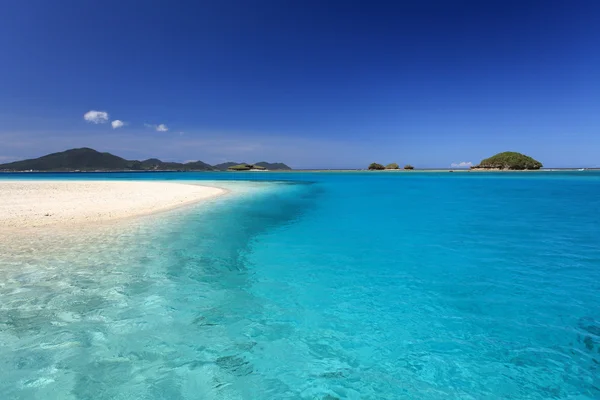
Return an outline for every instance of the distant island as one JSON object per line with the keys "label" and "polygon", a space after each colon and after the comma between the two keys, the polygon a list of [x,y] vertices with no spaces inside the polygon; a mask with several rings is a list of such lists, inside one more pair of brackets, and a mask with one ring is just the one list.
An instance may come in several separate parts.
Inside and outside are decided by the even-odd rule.
{"label": "distant island", "polygon": [[[400,170],[399,164],[395,163],[391,163],[385,166],[381,164],[377,163],[371,163],[368,168],[368,170]],[[408,164],[404,166],[404,170],[413,170],[414,168],[412,165]]]}
{"label": "distant island", "polygon": [[[196,161],[184,163],[166,162],[153,158],[142,161],[128,160],[106,152],[99,152],[90,148],[78,148],[50,154],[34,159],[30,159],[3,164],[0,164],[0,171],[9,172],[38,171],[57,171],[145,171],[210,171],[243,170],[292,170],[287,164],[262,162],[254,164],[250,164],[231,162],[212,166],[201,161]],[[247,165],[254,167],[245,169],[231,169],[230,166]]]}
{"label": "distant island", "polygon": [[[542,163],[526,155],[516,152],[503,152],[482,160],[478,165],[470,167],[470,170],[479,171],[493,171],[516,170],[538,170],[543,167]],[[385,165],[373,162],[368,166],[368,170],[374,171],[395,170],[401,170],[400,166],[396,163],[392,163]],[[414,170],[414,168],[411,164],[407,164],[402,168],[407,171]],[[454,172],[452,169],[450,172]]]}
{"label": "distant island", "polygon": [[502,152],[481,161],[479,165],[471,167],[472,170],[538,170],[543,166],[542,163],[526,155],[516,152]]}
{"label": "distant island", "polygon": [[241,171],[252,171],[283,170],[291,170],[291,168],[285,164],[281,163],[275,163],[261,162],[253,164],[243,163],[227,162],[229,163],[218,164],[213,167],[218,170]]}
{"label": "distant island", "polygon": [[376,163],[371,163],[368,168],[370,170],[384,170],[385,168],[382,164]]}

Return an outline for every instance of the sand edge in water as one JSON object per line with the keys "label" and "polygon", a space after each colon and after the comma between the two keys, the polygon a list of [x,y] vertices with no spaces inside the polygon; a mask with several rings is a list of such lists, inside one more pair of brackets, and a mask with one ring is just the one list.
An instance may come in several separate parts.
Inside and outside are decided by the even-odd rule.
{"label": "sand edge in water", "polygon": [[10,181],[0,181],[0,230],[16,230],[41,227],[61,227],[78,226],[151,214],[206,200],[227,193],[225,189],[194,184],[153,181],[146,182],[142,181]]}

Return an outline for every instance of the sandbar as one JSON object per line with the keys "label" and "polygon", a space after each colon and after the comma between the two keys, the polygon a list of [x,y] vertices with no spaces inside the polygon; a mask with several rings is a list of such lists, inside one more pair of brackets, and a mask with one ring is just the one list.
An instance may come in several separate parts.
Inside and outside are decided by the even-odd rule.
{"label": "sandbar", "polygon": [[66,180],[56,181],[0,180],[0,230],[10,230],[41,227],[63,227],[115,220],[151,214],[206,200],[226,193],[225,189],[194,184],[153,181],[82,181]]}

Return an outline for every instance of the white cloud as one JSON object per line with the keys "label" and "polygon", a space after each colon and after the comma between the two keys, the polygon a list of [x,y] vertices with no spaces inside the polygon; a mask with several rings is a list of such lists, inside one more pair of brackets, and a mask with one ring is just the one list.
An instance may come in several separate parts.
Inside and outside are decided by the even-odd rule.
{"label": "white cloud", "polygon": [[107,112],[103,111],[101,111],[91,110],[84,114],[84,119],[88,122],[96,124],[104,123],[108,122],[109,116]]}
{"label": "white cloud", "polygon": [[473,165],[472,162],[467,162],[463,161],[463,162],[456,163],[452,163],[451,166],[451,167],[458,168],[468,168],[472,166]]}
{"label": "white cloud", "polygon": [[115,129],[123,127],[126,123],[120,120],[115,120],[111,122],[112,128]]}
{"label": "white cloud", "polygon": [[156,125],[145,123],[144,125],[145,127],[154,129],[158,132],[166,132],[170,129],[164,124],[160,124]]}

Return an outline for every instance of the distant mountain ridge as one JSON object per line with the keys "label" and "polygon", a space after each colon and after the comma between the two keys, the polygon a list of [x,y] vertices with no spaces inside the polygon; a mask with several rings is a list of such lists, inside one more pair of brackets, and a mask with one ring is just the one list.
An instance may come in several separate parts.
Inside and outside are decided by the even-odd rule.
{"label": "distant mountain ridge", "polygon": [[[90,148],[76,148],[43,156],[38,158],[17,161],[0,165],[0,171],[99,171],[151,171],[155,170],[170,171],[215,171],[226,170],[230,166],[239,163],[228,163],[212,166],[201,161],[196,161],[184,163],[170,162],[164,162],[157,158],[153,158],[141,161],[135,160],[128,160],[106,152],[99,152]],[[269,164],[264,162],[256,164],[271,170],[292,169],[282,163]]]}

